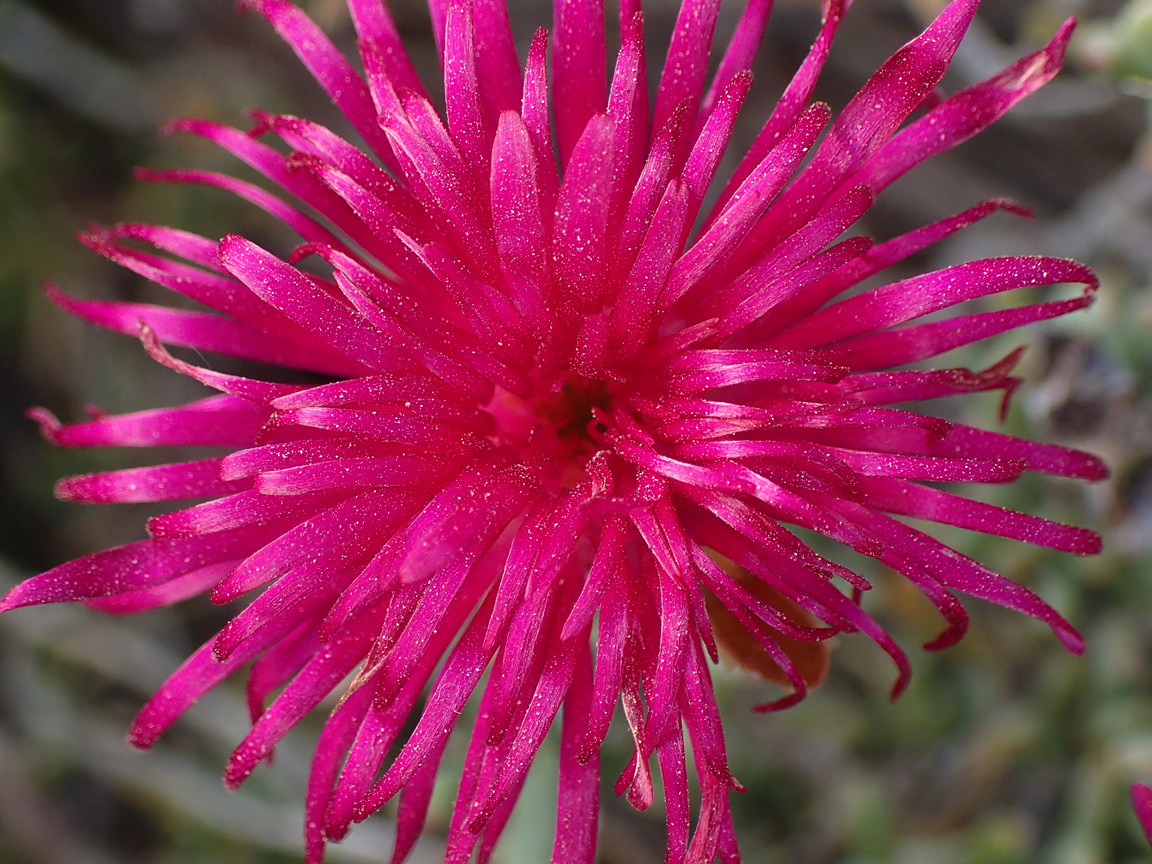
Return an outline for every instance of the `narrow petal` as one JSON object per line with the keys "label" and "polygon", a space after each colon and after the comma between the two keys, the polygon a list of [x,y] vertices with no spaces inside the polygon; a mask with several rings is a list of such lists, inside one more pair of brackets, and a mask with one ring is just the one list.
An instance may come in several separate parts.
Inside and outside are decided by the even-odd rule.
{"label": "narrow petal", "polygon": [[626,599],[616,596],[615,589],[623,589],[624,574],[618,574],[605,598],[599,615],[595,674],[585,733],[581,741],[578,759],[583,765],[598,758],[600,748],[606,736],[621,693],[627,636],[629,624]]}
{"label": "narrow petal", "polygon": [[486,122],[481,110],[482,99],[477,74],[475,36],[472,12],[473,0],[452,0],[448,7],[444,49],[444,72],[446,115],[453,140],[473,169],[482,176],[488,175],[488,156],[490,152],[492,126]]}
{"label": "narrow petal", "polygon": [[1095,291],[1099,283],[1092,271],[1082,264],[1064,259],[1037,257],[1012,257],[974,261],[908,279],[860,294],[822,310],[773,340],[773,344],[782,348],[813,348],[907,322],[939,310],[976,298],[1025,287],[1066,283],[1084,284],[1090,292]]}
{"label": "narrow petal", "polygon": [[[694,130],[701,100],[710,49],[720,5],[719,0],[685,0],[680,7],[653,108],[653,126],[658,129],[664,125],[678,106],[683,103],[687,105],[686,126]],[[678,170],[682,165],[683,154],[679,154],[673,163]]]}
{"label": "narrow petal", "polygon": [[392,18],[383,0],[348,0],[348,8],[360,39],[373,41],[376,49],[385,60],[388,76],[399,87],[417,92],[424,96],[423,87],[411,63]]}
{"label": "narrow petal", "polygon": [[635,355],[648,340],[658,307],[657,302],[664,290],[669,275],[682,247],[682,237],[689,222],[689,188],[683,183],[674,179],[669,184],[641,244],[631,271],[620,290],[610,316],[612,347],[625,359]]}
{"label": "narrow petal", "polygon": [[230,657],[242,643],[264,627],[286,614],[290,614],[301,602],[317,593],[331,592],[338,593],[361,571],[373,552],[370,544],[382,542],[382,536],[369,533],[352,543],[330,549],[306,561],[283,575],[256,598],[224,627],[216,637],[214,648],[217,657]]}
{"label": "narrow petal", "polygon": [[42,409],[34,409],[28,414],[39,423],[42,434],[55,445],[65,447],[139,447],[176,446],[219,446],[238,447],[251,446],[271,413],[262,406],[230,396],[215,396],[177,408],[155,409],[105,417],[87,422],[63,425],[50,413]]}
{"label": "narrow petal", "polygon": [[487,124],[493,129],[501,112],[509,110],[519,111],[521,107],[522,76],[513,37],[507,5],[501,0],[472,0],[477,81]]}
{"label": "narrow petal", "polygon": [[139,168],[134,171],[134,177],[140,181],[158,183],[180,183],[210,186],[229,192],[259,207],[292,228],[304,239],[311,242],[323,242],[339,247],[344,245],[338,238],[322,225],[270,193],[253,184],[216,172],[192,170],[173,170],[161,171]]}
{"label": "narrow petal", "polygon": [[604,292],[607,220],[611,186],[614,145],[614,125],[608,117],[598,115],[589,119],[585,129],[572,151],[558,195],[551,252],[559,301],[571,304],[582,312],[599,308]]}
{"label": "narrow petal", "polygon": [[740,19],[710,86],[701,104],[698,126],[702,128],[710,117],[718,98],[726,89],[731,81],[746,70],[750,70],[761,41],[774,0],[751,0],[745,6]]}
{"label": "narrow petal", "polygon": [[231,561],[257,548],[262,539],[256,532],[228,532],[209,538],[185,538],[141,541],[105,550],[68,562],[25,581],[8,592],[0,602],[0,612],[31,605],[106,597],[148,588],[168,582],[180,576],[223,561]]}
{"label": "narrow petal", "polygon": [[1091,306],[1095,298],[1094,286],[1079,297],[999,311],[981,313],[859,336],[830,347],[826,351],[829,361],[840,363],[856,371],[867,371],[904,365],[939,355],[958,347],[976,342],[1030,324],[1062,316]]}
{"label": "narrow petal", "polygon": [[235,560],[226,560],[175,577],[161,584],[108,596],[84,599],[85,605],[107,614],[134,614],[175,604],[210,591],[239,563]]}
{"label": "narrow petal", "polygon": [[945,219],[875,246],[851,265],[827,277],[804,292],[782,302],[773,311],[771,327],[767,322],[759,329],[762,335],[767,336],[780,332],[818,309],[842,291],[932,245],[960,230],[997,212],[1005,211],[1021,216],[1031,216],[1030,211],[1007,199],[991,199],[980,203],[958,215]]}
{"label": "narrow petal", "polygon": [[699,281],[703,280],[713,268],[725,261],[760,217],[765,208],[791,177],[820,133],[830,113],[823,106],[815,106],[802,116],[778,145],[770,151],[728,202],[725,208],[674,267],[665,292],[669,303],[673,302]]}
{"label": "narrow petal", "polygon": [[[248,558],[213,592],[214,602],[225,603],[276,578],[310,557],[356,543],[364,533],[382,534],[390,528],[394,529],[404,512],[403,499],[390,490],[373,490],[345,500],[308,517]],[[262,503],[263,496],[253,500]],[[318,498],[320,502],[326,502],[328,498]]]}
{"label": "narrow petal", "polygon": [[573,679],[564,701],[560,748],[560,763],[558,789],[557,827],[552,856],[552,864],[594,864],[596,851],[599,807],[600,767],[598,757],[588,760],[581,759],[584,730],[588,727],[593,689],[593,677],[591,657],[587,646],[577,650]]}
{"label": "narrow petal", "polygon": [[233,494],[248,488],[251,482],[243,479],[222,480],[220,474],[221,458],[75,476],[62,479],[56,484],[55,493],[60,500],[87,503],[144,503]]}
{"label": "narrow petal", "polygon": [[395,760],[356,808],[356,820],[366,818],[402,789],[420,767],[445,741],[494,654],[494,650],[484,650],[482,643],[491,607],[489,600],[479,611],[449,655],[439,676],[426,701],[426,707],[408,741]]}
{"label": "narrow petal", "polygon": [[741,73],[734,77],[725,88],[687,158],[683,173],[683,178],[691,192],[693,221],[711,183],[729,140],[738,113],[752,82],[751,73]]}
{"label": "narrow petal", "polygon": [[548,32],[540,28],[533,38],[525,66],[521,114],[536,152],[538,168],[537,178],[540,185],[542,206],[546,219],[553,211],[559,183],[555,152],[551,136],[551,114],[549,106],[549,88],[547,74]]}
{"label": "narrow petal", "polygon": [[590,119],[605,110],[607,94],[604,8],[602,0],[554,0],[553,73],[552,90],[557,137],[557,147],[562,165],[566,166],[570,156]]}
{"label": "narrow petal", "polygon": [[[648,97],[646,86],[643,16],[638,10],[631,18],[621,18],[621,43],[609,93],[607,112],[616,125],[616,154],[613,161],[614,174],[610,222],[610,234],[614,235],[620,228],[628,202],[628,197],[634,188],[646,158],[649,134]],[[621,13],[623,17],[626,4],[622,4]]]}
{"label": "narrow petal", "polygon": [[881,510],[1006,537],[1081,555],[1098,554],[1102,548],[1101,538],[1097,533],[962,497],[945,491],[894,478],[866,477],[863,483],[871,504]]}
{"label": "narrow petal", "polygon": [[267,302],[277,308],[290,318],[310,327],[316,335],[341,352],[373,368],[383,370],[394,366],[401,349],[389,345],[385,336],[298,271],[249,241],[233,235],[221,240],[220,255],[225,267]]}
{"label": "narrow petal", "polygon": [[538,160],[528,130],[519,116],[511,111],[501,115],[493,145],[491,188],[494,226],[504,279],[510,298],[535,337],[542,342],[550,341],[554,324],[546,299],[552,292],[548,270],[548,254],[547,237],[541,207]]}
{"label": "narrow petal", "polygon": [[370,249],[376,239],[354,215],[343,200],[306,171],[293,170],[285,156],[238,130],[204,120],[183,119],[169,123],[167,132],[188,132],[208,139],[311,206],[357,242]]}
{"label": "narrow petal", "polygon": [[1023,58],[992,78],[966,89],[944,101],[896,135],[874,155],[868,164],[851,182],[866,184],[878,192],[889,185],[911,168],[939,153],[958,145],[993,123],[1020,101],[1047,83],[1059,72],[1076,22],[1071,18],[1060,29],[1046,48]]}
{"label": "narrow petal", "polygon": [[[824,17],[822,27],[806,58],[796,72],[769,118],[721,193],[707,221],[711,222],[726,205],[729,199],[809,105],[818,79],[828,56],[833,39],[852,0],[832,0],[823,3]],[[762,4],[762,0],[751,0],[746,8],[746,16]],[[743,20],[738,35],[743,29]],[[732,46],[736,45],[735,37]]]}
{"label": "narrow petal", "polygon": [[375,121],[376,115],[367,87],[348,61],[317,26],[298,8],[285,0],[242,0],[242,8],[251,8],[266,18],[293,50],[360,134],[387,163],[391,157],[391,151],[384,135]]}
{"label": "narrow petal", "polygon": [[218,661],[213,654],[212,639],[195,652],[165,683],[141,710],[134,721],[128,737],[131,744],[139,749],[149,749],[169,727],[203,695],[254,658],[302,626],[306,626],[313,609],[302,603],[297,615],[283,616],[264,630],[226,661]]}
{"label": "narrow petal", "polygon": [[271,752],[276,743],[309,711],[334,689],[363,657],[371,638],[371,631],[359,628],[353,628],[339,635],[316,653],[299,674],[261,716],[251,731],[233,753],[225,769],[224,783],[229,789],[236,789]]}
{"label": "narrow petal", "polygon": [[843,109],[800,179],[756,229],[733,264],[735,270],[744,269],[750,256],[775,245],[818,211],[837,187],[881,147],[940,81],[976,11],[978,0],[954,0],[920,36],[900,49],[885,63]]}
{"label": "narrow petal", "polygon": [[314,513],[334,505],[348,494],[342,491],[287,497],[261,495],[253,491],[247,491],[148,519],[148,531],[156,539],[173,539],[188,538],[262,524],[277,523],[282,530],[301,521]]}
{"label": "narrow petal", "polygon": [[690,829],[690,815],[687,770],[683,737],[678,727],[662,741],[656,750],[663,782],[667,825],[667,843],[665,855],[665,864],[683,864],[686,858]]}
{"label": "narrow petal", "polygon": [[309,774],[305,807],[305,864],[322,864],[326,840],[323,831],[324,816],[331,798],[333,784],[340,769],[341,762],[371,704],[372,691],[366,688],[353,694],[334,710],[326,722],[317,742]]}
{"label": "narrow petal", "polygon": [[101,327],[127,335],[138,336],[141,320],[145,321],[159,339],[167,343],[292,368],[334,375],[356,374],[363,366],[320,343],[301,344],[256,330],[244,324],[216,315],[145,304],[82,300],[69,296],[48,285],[45,292],[53,302],[70,314]]}
{"label": "narrow petal", "polygon": [[217,372],[182,361],[172,356],[163,346],[155,331],[143,319],[138,327],[141,341],[149,355],[161,365],[185,375],[225,394],[258,404],[267,405],[279,397],[296,392],[302,388],[292,385],[276,383]]}

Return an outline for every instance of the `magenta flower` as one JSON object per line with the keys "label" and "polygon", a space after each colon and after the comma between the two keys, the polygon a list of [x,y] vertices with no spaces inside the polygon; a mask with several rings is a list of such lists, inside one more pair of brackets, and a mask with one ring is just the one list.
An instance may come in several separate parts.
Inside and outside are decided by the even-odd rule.
{"label": "magenta flower", "polygon": [[1141,827],[1146,837],[1152,844],[1152,788],[1143,783],[1135,783],[1130,788],[1131,802]]}
{"label": "magenta flower", "polygon": [[[770,0],[750,0],[712,81],[705,82],[717,0],[684,0],[651,111],[638,0],[621,2],[621,45],[608,86],[602,0],[557,0],[554,33],[538,32],[522,69],[500,0],[430,2],[444,72],[446,125],[411,66],[380,0],[350,0],[364,76],[287,0],[251,0],[317,76],[372,154],[299,117],[261,115],[250,133],[191,119],[172,126],[214,141],[297,199],[294,205],[243,181],[198,171],[151,173],[149,179],[211,184],[246,198],[294,228],[305,241],[287,262],[237,235],[215,242],[173,228],[122,224],[83,238],[97,252],[213,311],[51,297],[81,319],[139,337],[154,359],[221,393],[191,404],[63,425],[44,410],[33,414],[59,446],[215,446],[229,455],[61,480],[59,497],[93,503],[210,499],[149,520],[149,539],[68,562],[13,589],[0,609],[77,599],[106,612],[137,612],[208,592],[220,603],[253,593],[249,606],[186,662],[139,714],[130,739],[147,748],[201,695],[246,664],[253,728],[227,764],[226,783],[237,787],[294,724],[354,672],[318,742],[306,804],[307,861],[399,793],[396,861],[404,858],[421,832],[441,754],[467,701],[482,690],[448,838],[447,861],[487,860],[553,719],[562,716],[555,863],[595,860],[601,745],[619,700],[635,741],[635,756],[614,786],[640,809],[653,804],[652,757],[663,780],[670,862],[737,861],[727,793],[741,787],[729,769],[708,667],[722,651],[786,689],[766,710],[797,703],[826,674],[828,637],[862,631],[893,658],[898,695],[910,675],[904,653],[864,608],[865,578],[811,550],[788,526],[814,530],[905,575],[937,606],[947,626],[927,649],[953,645],[968,626],[960,592],[1038,617],[1075,653],[1083,646],[1075,630],[1038,597],[896,517],[933,521],[1085,555],[1100,550],[1097,534],[961,497],[936,482],[1008,483],[1025,471],[1096,480],[1107,473],[1096,457],[924,416],[897,405],[980,391],[1013,392],[1018,350],[983,372],[918,365],[954,348],[1089,306],[1098,282],[1085,265],[1048,257],[979,260],[859,292],[858,284],[975,221],[1019,206],[999,199],[884,243],[845,234],[884,188],[922,160],[970,138],[1058,72],[1073,25],[1002,73],[935,104],[930,100],[975,12],[977,0],[954,0],[925,33],[898,51],[836,118],[810,95],[849,0],[828,0],[817,42],[731,178],[715,177],[750,79]],[[293,384],[216,372],[171,356],[164,343],[300,370]],[[1080,297],[918,320],[967,301],[1019,288],[1082,284]],[[392,762],[385,759],[423,693],[426,707]],[[688,740],[702,795],[690,832]],[[290,154],[259,141],[277,136]]]}

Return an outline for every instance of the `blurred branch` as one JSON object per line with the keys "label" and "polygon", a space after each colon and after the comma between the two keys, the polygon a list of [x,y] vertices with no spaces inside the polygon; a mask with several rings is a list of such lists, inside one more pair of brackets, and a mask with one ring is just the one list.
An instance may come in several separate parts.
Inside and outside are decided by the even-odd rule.
{"label": "blurred branch", "polygon": [[21,754],[23,744],[0,732],[0,827],[16,844],[43,864],[113,864],[113,859],[93,849],[75,836],[63,818],[56,812],[52,803],[40,790],[28,772]]}
{"label": "blurred branch", "polygon": [[155,95],[141,75],[63,29],[37,10],[17,0],[0,0],[0,67],[55,98],[86,118],[116,131],[133,133],[153,127]]}
{"label": "blurred branch", "polygon": [[[221,787],[218,770],[202,766],[196,758],[162,743],[146,755],[134,752],[125,741],[125,729],[82,710],[67,695],[10,653],[0,659],[0,676],[20,690],[9,701],[19,725],[21,747],[12,747],[0,732],[0,812],[23,824],[20,808],[7,809],[7,799],[17,792],[24,809],[35,805],[37,795],[18,792],[26,786],[32,790],[30,762],[37,753],[81,767],[137,799],[172,810],[219,833],[263,849],[298,854],[301,846],[301,802],[287,795],[282,801],[264,800],[252,793],[227,794]],[[72,666],[143,694],[159,685],[180,660],[136,629],[68,605],[37,608],[34,613],[4,616],[8,635],[39,651],[49,651]],[[192,711],[180,721],[186,731],[207,739],[215,748],[234,746],[249,729],[242,697],[233,691],[218,688],[203,699],[202,710]],[[377,862],[394,841],[393,824],[378,817],[358,827],[345,842],[331,848],[328,858],[334,862]],[[77,855],[66,831],[47,839],[40,830],[27,829],[16,835],[47,864],[108,864],[109,859],[89,849]],[[277,747],[277,771],[303,776],[310,761],[309,748],[288,738]],[[413,854],[412,864],[439,862],[444,854],[434,841],[424,837]],[[6,591],[20,580],[0,562],[0,592]]]}
{"label": "blurred branch", "polygon": [[1149,243],[1152,231],[1152,170],[1135,160],[1118,169],[1114,175],[1087,193],[1078,204],[1052,231],[1050,245],[1068,257],[1097,260],[1105,253],[1120,254],[1141,272],[1152,275],[1152,247]]}

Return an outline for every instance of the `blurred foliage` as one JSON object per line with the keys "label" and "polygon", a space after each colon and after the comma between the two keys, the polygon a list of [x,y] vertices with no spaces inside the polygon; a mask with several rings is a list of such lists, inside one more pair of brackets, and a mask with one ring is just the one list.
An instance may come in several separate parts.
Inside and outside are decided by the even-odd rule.
{"label": "blurred foliage", "polygon": [[[1115,476],[1093,487],[1038,479],[980,493],[1001,504],[1103,529],[1108,551],[1083,560],[953,531],[946,540],[1040,593],[1082,629],[1090,648],[1081,659],[1066,654],[1043,626],[973,600],[971,633],[959,646],[939,654],[913,653],[914,682],[897,704],[885,698],[893,672],[865,639],[841,638],[828,683],[798,708],[770,717],[750,713],[767,688],[724,668],[716,674],[732,762],[750,792],[732,798],[746,861],[810,864],[1122,864],[1147,860],[1149,851],[1127,807],[1127,785],[1152,773],[1152,304],[1152,142],[1145,82],[1152,78],[1152,5],[1145,0],[987,0],[945,83],[951,91],[985,77],[1044,42],[1068,13],[1083,20],[1065,73],[988,133],[910,174],[882,196],[865,227],[880,239],[962,210],[979,198],[1010,194],[1037,210],[1034,222],[997,216],[911,262],[920,270],[978,256],[1039,252],[1080,258],[1098,269],[1103,287],[1093,310],[1031,331],[1023,387],[1004,426],[1010,432],[1095,450],[1108,458]],[[74,420],[89,401],[111,411],[178,402],[196,389],[147,360],[135,342],[72,323],[36,291],[43,279],[83,296],[139,298],[154,290],[86,253],[72,237],[91,222],[154,221],[211,234],[241,232],[286,253],[293,241],[270,219],[214,190],[136,184],[130,168],[187,166],[246,173],[206,144],[152,132],[175,116],[197,115],[240,125],[249,106],[302,114],[340,126],[340,119],[287,51],[255,16],[236,17],[227,0],[0,0],[0,517],[0,579],[7,583],[76,555],[140,536],[146,507],[84,508],[54,502],[50,486],[61,475],[131,463],[134,454],[57,452],[40,441],[22,411],[38,403]],[[72,609],[25,610],[0,620],[0,864],[279,862],[297,861],[308,750],[322,717],[309,718],[243,791],[229,797],[214,778],[247,724],[240,687],[230,686],[204,700],[149,756],[134,754],[122,735],[138,705],[230,612],[202,601],[124,621]],[[817,95],[841,107],[871,71],[943,6],[942,0],[857,0]],[[662,813],[634,814],[609,786],[629,756],[626,730],[616,729],[606,747],[602,859],[607,864],[662,861]],[[763,118],[818,26],[818,0],[778,0],[745,114]],[[555,754],[544,751],[500,853],[511,864],[545,860],[553,818]],[[910,648],[934,636],[932,610],[906,583],[873,567],[877,588],[866,604]],[[333,861],[387,860],[387,815],[363,825],[330,856]],[[425,15],[414,0],[391,4],[429,82],[435,57]],[[311,0],[307,9],[346,47],[353,37],[340,0]],[[997,425],[997,400],[975,399],[940,409],[975,424]],[[546,3],[514,0],[513,22],[521,38],[549,20]],[[444,771],[434,800],[432,833],[445,831],[452,798],[451,770]],[[671,29],[675,3],[645,2],[654,44]],[[1020,343],[1018,333],[958,360],[987,366]],[[739,3],[725,5],[720,38],[732,30]],[[434,835],[416,857],[436,860]],[[458,740],[445,763],[462,760],[465,741]]]}

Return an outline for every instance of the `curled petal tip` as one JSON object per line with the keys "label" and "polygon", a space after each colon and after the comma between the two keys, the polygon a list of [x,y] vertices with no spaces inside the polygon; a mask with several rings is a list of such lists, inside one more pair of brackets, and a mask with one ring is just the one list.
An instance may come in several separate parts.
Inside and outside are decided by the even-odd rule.
{"label": "curled petal tip", "polygon": [[294,265],[305,259],[314,255],[320,255],[325,248],[322,244],[309,242],[302,244],[293,249],[288,258],[288,262]]}
{"label": "curled petal tip", "polygon": [[900,664],[899,674],[890,692],[890,700],[895,701],[899,699],[906,690],[911,680],[912,671],[905,658],[901,655],[902,662]]}
{"label": "curled petal tip", "polygon": [[257,109],[250,109],[245,113],[253,122],[252,127],[247,130],[246,134],[248,138],[257,139],[283,126],[282,117],[273,113]]}
{"label": "curled petal tip", "polygon": [[774,713],[794,706],[798,704],[806,698],[807,694],[807,689],[796,691],[771,702],[755,705],[752,710],[756,713]]}
{"label": "curled petal tip", "polygon": [[[160,134],[166,137],[185,132],[193,131],[198,126],[199,122],[194,118],[178,118],[170,121],[161,127]],[[140,170],[139,168],[134,170]]]}
{"label": "curled petal tip", "polygon": [[922,645],[923,650],[931,652],[941,651],[953,646],[962,640],[967,630],[967,621],[966,623],[949,626],[936,637]]}
{"label": "curled petal tip", "polygon": [[988,199],[987,204],[996,210],[1028,219],[1035,218],[1034,210],[1028,206],[1011,198],[1005,197],[999,197]]}
{"label": "curled petal tip", "polygon": [[164,347],[156,333],[142,317],[138,321],[138,337],[145,350],[152,359],[161,365],[178,372],[189,374],[190,366],[178,360]]}
{"label": "curled petal tip", "polygon": [[734,791],[747,794],[748,790],[730,771],[725,771],[717,776],[723,786]]}
{"label": "curled petal tip", "polygon": [[59,446],[61,442],[60,431],[64,426],[53,413],[42,407],[34,407],[24,412],[27,418],[36,422],[43,437],[51,443]]}

